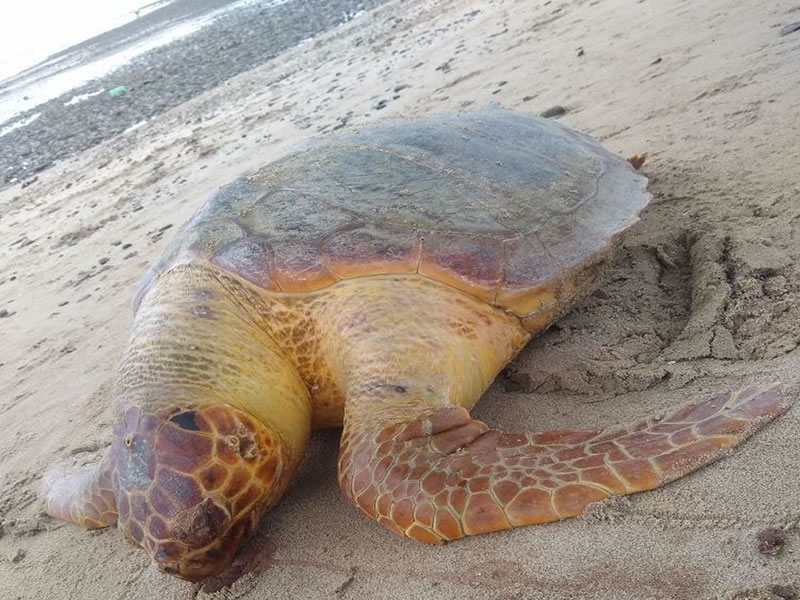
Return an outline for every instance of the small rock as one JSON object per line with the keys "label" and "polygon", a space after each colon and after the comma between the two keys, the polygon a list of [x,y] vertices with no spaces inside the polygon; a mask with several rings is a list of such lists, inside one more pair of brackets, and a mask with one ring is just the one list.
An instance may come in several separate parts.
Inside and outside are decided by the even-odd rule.
{"label": "small rock", "polygon": [[68,300],[67,300],[66,300],[59,302],[57,305],[58,307],[62,307],[70,303],[69,302]]}
{"label": "small rock", "polygon": [[562,116],[567,113],[567,110],[564,106],[557,105],[543,111],[539,116],[546,118],[553,118],[557,117]]}
{"label": "small rock", "polygon": [[776,556],[781,552],[785,544],[785,534],[781,529],[773,528],[767,528],[758,532],[756,536],[758,550],[762,555],[769,556]]}
{"label": "small rock", "polygon": [[127,254],[122,258],[125,260],[134,257],[138,254],[136,253],[138,252],[134,251]]}
{"label": "small rock", "polygon": [[649,64],[654,65],[658,64],[662,62],[662,58],[660,57],[659,57],[655,59]]}
{"label": "small rock", "polygon": [[25,558],[26,552],[22,548],[18,548],[8,559],[13,563],[18,563]]}
{"label": "small rock", "polygon": [[98,260],[98,261],[100,265],[104,265],[109,262],[110,259],[107,257],[103,257]]}
{"label": "small rock", "polygon": [[9,317],[14,313],[11,313],[6,309],[0,309],[0,318],[5,318]]}
{"label": "small rock", "polygon": [[577,57],[583,57],[585,54],[583,47],[578,47],[576,53]]}
{"label": "small rock", "polygon": [[786,25],[780,29],[779,34],[782,36],[798,31],[800,31],[800,21],[792,23]]}
{"label": "small rock", "polygon": [[132,245],[131,243],[126,243],[121,246],[122,251],[123,250],[125,250],[133,246]]}

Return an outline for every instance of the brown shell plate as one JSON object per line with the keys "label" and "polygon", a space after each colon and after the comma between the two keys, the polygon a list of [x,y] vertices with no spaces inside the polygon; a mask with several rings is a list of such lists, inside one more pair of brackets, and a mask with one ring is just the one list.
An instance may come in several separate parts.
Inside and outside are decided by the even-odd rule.
{"label": "brown shell plate", "polygon": [[604,256],[618,234],[637,220],[638,213],[649,201],[645,178],[635,172],[626,160],[603,149],[596,141],[555,121],[499,109],[434,116],[419,119],[378,123],[319,139],[219,189],[177,236],[140,284],[139,298],[157,274],[177,263],[205,259],[270,291],[296,293],[315,291],[347,278],[384,274],[421,273],[521,315],[535,313],[542,302],[536,290],[548,288],[559,278],[581,285],[576,273]]}

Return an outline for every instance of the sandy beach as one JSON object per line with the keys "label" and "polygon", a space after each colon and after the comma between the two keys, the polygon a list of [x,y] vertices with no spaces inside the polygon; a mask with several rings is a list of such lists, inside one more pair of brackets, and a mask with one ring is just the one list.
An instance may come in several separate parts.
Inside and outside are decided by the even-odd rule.
{"label": "sandy beach", "polygon": [[[111,438],[109,389],[132,322],[131,289],[175,231],[219,185],[280,155],[303,139],[379,119],[474,108],[493,103],[532,114],[563,106],[559,120],[599,138],[607,148],[624,156],[646,153],[653,202],[626,236],[608,282],[550,330],[532,342],[488,391],[474,414],[500,430],[548,430],[632,421],[743,385],[781,380],[790,400],[800,393],[800,31],[782,27],[800,20],[800,6],[789,0],[689,0],[525,1],[391,0],[155,115],[146,121],[0,190],[0,596],[4,599],[422,599],[677,599],[774,600],[800,597],[800,413],[795,406],[723,460],[658,490],[593,505],[584,517],[463,540],[434,548],[396,537],[358,513],[339,493],[335,476],[338,430],[317,432],[293,484],[224,576],[195,585],[180,581],[151,568],[147,554],[124,541],[114,527],[89,533],[46,516],[38,493],[42,474],[53,464],[78,465],[96,461]],[[759,550],[758,535],[772,528],[783,544],[774,556]]]}

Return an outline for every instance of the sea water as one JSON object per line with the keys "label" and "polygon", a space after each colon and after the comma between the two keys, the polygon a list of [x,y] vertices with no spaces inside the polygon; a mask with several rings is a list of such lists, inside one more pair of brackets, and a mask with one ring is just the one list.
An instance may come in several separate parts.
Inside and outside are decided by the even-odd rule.
{"label": "sea water", "polygon": [[156,1],[152,0],[71,0],[67,3],[56,0],[13,0],[4,3],[0,11],[0,82],[22,71],[39,63],[55,53],[117,27],[169,3],[171,0]]}
{"label": "sea water", "polygon": [[[182,21],[120,46],[112,51],[81,59],[74,64],[64,64],[64,57],[50,58],[55,54],[98,35],[123,25],[170,3],[175,0],[71,0],[67,3],[56,0],[20,0],[6,3],[0,9],[0,136],[31,121],[31,115],[14,121],[14,117],[66,92],[113,71],[143,53],[186,36],[200,29],[225,12],[249,4],[279,5],[291,0],[239,0],[194,19]],[[71,101],[81,101],[77,95]]]}

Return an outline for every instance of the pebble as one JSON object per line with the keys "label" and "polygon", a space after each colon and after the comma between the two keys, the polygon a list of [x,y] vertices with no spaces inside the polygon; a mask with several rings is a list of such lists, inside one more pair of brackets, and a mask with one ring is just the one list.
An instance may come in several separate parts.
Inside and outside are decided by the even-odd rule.
{"label": "pebble", "polygon": [[18,563],[24,559],[26,555],[26,551],[21,548],[17,548],[15,552],[9,557],[10,562],[14,563]]}
{"label": "pebble", "polygon": [[786,25],[780,29],[779,34],[782,36],[790,34],[800,30],[800,22],[795,22]]}
{"label": "pebble", "polygon": [[758,532],[756,536],[758,550],[762,555],[769,556],[777,556],[782,550],[785,543],[785,535],[782,530],[775,528],[767,528]]}
{"label": "pebble", "polygon": [[567,113],[567,110],[564,106],[557,105],[543,111],[539,116],[546,118],[555,118],[563,115]]}

